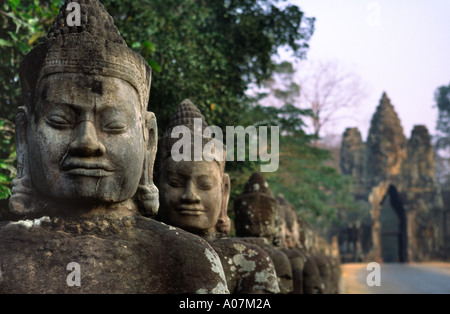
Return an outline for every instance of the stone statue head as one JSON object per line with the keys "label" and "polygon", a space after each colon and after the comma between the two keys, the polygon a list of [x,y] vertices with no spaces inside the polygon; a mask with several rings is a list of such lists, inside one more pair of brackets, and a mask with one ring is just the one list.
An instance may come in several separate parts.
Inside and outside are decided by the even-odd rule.
{"label": "stone statue head", "polygon": [[[222,149],[223,158],[218,159],[213,156],[207,156],[207,152],[203,149],[207,143],[211,143],[212,138],[204,136],[203,132],[208,126],[204,117],[199,110],[191,101],[186,99],[178,107],[169,124],[164,136],[160,139],[155,169],[155,179],[160,192],[160,201],[161,207],[158,213],[159,220],[199,235],[226,234],[230,231],[230,221],[227,215],[227,209],[230,190],[230,178],[225,172],[225,146],[219,141],[215,142],[213,149]],[[187,143],[192,145],[183,146],[190,154],[188,160],[175,161],[171,152],[179,138],[171,138],[172,130],[181,126],[185,127],[189,134],[183,136],[191,136]],[[195,145],[201,145],[201,158],[194,158]],[[197,130],[194,120],[202,121]]]}
{"label": "stone statue head", "polygon": [[[18,109],[16,125],[18,162],[18,174],[13,183],[10,207],[13,212],[24,214],[44,209],[56,203],[62,208],[73,205],[84,207],[113,204],[135,199],[144,214],[155,213],[158,207],[158,192],[152,181],[152,168],[156,152],[157,138],[156,120],[154,114],[147,111],[151,80],[151,69],[143,58],[129,49],[117,29],[112,18],[98,0],[71,0],[62,6],[45,41],[35,48],[24,58],[19,71],[24,102]],[[76,1],[80,4],[81,26],[68,26],[66,19],[70,11],[66,11],[68,3]]]}
{"label": "stone statue head", "polygon": [[240,197],[235,200],[234,205],[236,235],[242,237],[260,237],[267,238],[271,242],[276,241],[279,234],[278,227],[278,204],[271,192],[265,179],[261,173],[257,172],[250,176],[249,180],[245,184],[244,189]]}

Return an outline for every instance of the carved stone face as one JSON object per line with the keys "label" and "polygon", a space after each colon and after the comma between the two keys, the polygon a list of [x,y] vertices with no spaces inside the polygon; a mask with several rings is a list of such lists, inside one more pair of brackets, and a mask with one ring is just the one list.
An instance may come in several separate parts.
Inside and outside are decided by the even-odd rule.
{"label": "carved stone face", "polygon": [[215,231],[215,228],[224,205],[224,198],[228,199],[227,191],[223,188],[223,184],[225,176],[221,176],[221,171],[219,166],[216,162],[200,161],[182,161],[178,162],[174,161],[169,157],[164,160],[164,169],[162,169],[159,180],[160,198],[160,209],[159,214],[163,222],[176,226],[194,233],[211,233]]}
{"label": "carved stone face", "polygon": [[138,94],[134,88],[126,82],[118,78],[70,73],[53,74],[41,81],[34,114],[29,121],[27,136],[30,173],[34,187],[43,194],[58,199],[71,199],[98,203],[123,201],[132,197],[137,190],[143,167],[145,144]]}
{"label": "carved stone face", "polygon": [[299,229],[300,227],[298,223],[297,218],[294,212],[293,213],[292,211],[287,213],[286,218],[286,228],[285,241],[285,245],[289,248],[301,248],[302,246],[299,239],[300,238]]}
{"label": "carved stone face", "polygon": [[278,217],[277,208],[278,204],[274,198],[266,194],[260,193],[243,194],[240,198],[236,199],[234,204],[235,216],[235,221],[236,235],[242,237],[263,237],[272,238],[278,234]]}

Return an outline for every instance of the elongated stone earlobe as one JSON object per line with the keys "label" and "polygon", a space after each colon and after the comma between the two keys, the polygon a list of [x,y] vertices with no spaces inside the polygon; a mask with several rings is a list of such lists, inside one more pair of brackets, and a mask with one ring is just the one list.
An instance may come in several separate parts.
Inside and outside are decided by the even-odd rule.
{"label": "elongated stone earlobe", "polygon": [[29,175],[28,156],[26,136],[28,119],[27,118],[27,111],[26,107],[19,107],[16,119],[16,134],[17,168],[17,176],[12,182],[12,194],[9,201],[9,208],[12,213],[21,215],[31,213],[33,205],[32,207],[33,192],[31,180]]}
{"label": "elongated stone earlobe", "polygon": [[157,214],[159,207],[159,192],[153,181],[153,171],[157,148],[157,124],[155,115],[151,112],[146,112],[145,117],[145,123],[144,138],[146,142],[146,154],[143,167],[143,172],[135,199],[139,204],[140,211],[142,215],[151,217]]}

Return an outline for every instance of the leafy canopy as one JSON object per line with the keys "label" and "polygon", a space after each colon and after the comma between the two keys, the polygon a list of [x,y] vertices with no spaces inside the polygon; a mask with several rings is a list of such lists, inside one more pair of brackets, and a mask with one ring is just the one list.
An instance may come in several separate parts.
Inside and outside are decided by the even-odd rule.
{"label": "leafy canopy", "polygon": [[[174,0],[101,0],[103,5],[114,18],[116,25],[129,46],[143,56],[153,68],[152,86],[149,109],[156,114],[161,134],[179,102],[189,97],[201,110],[210,124],[218,125],[224,130],[227,125],[248,125],[249,100],[245,93],[250,83],[258,83],[270,77],[275,65],[271,58],[282,47],[289,49],[295,56],[303,58],[308,48],[308,42],[314,30],[314,18],[305,18],[299,7],[287,4],[286,0],[242,0],[238,1]],[[0,7],[0,91],[0,116],[14,122],[16,109],[21,102],[21,93],[18,70],[21,60],[31,49],[42,41],[64,1],[60,0],[6,0]],[[252,169],[251,163],[233,163],[240,169]]]}
{"label": "leafy canopy", "polygon": [[441,149],[441,148],[449,150],[450,148],[450,83],[446,86],[441,86],[436,90],[435,95],[435,104],[438,109],[438,118],[436,126],[437,136],[437,140],[436,144],[437,148]]}
{"label": "leafy canopy", "polygon": [[102,2],[115,19],[116,24],[129,45],[134,48],[145,57],[154,68],[149,108],[156,115],[161,132],[182,99],[188,98],[196,104],[205,116],[209,124],[217,125],[223,129],[228,125],[239,125],[245,117],[244,113],[248,106],[248,100],[245,93],[250,83],[258,83],[270,77],[275,66],[272,57],[280,47],[288,48],[296,57],[304,57],[308,47],[308,42],[313,32],[314,19],[305,17],[299,7],[286,4],[286,0],[242,0],[238,1],[198,0],[107,0]]}

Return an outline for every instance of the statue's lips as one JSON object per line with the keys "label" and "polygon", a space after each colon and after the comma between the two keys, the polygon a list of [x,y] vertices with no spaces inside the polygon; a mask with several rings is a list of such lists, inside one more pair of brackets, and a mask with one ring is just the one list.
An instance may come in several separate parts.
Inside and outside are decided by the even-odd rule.
{"label": "statue's lips", "polygon": [[201,215],[205,213],[205,210],[200,206],[196,206],[182,205],[177,208],[177,212],[184,215],[190,215],[197,216]]}
{"label": "statue's lips", "polygon": [[95,177],[103,177],[112,175],[114,172],[113,168],[104,163],[94,162],[73,162],[62,165],[62,170],[66,173],[72,175],[84,176]]}

